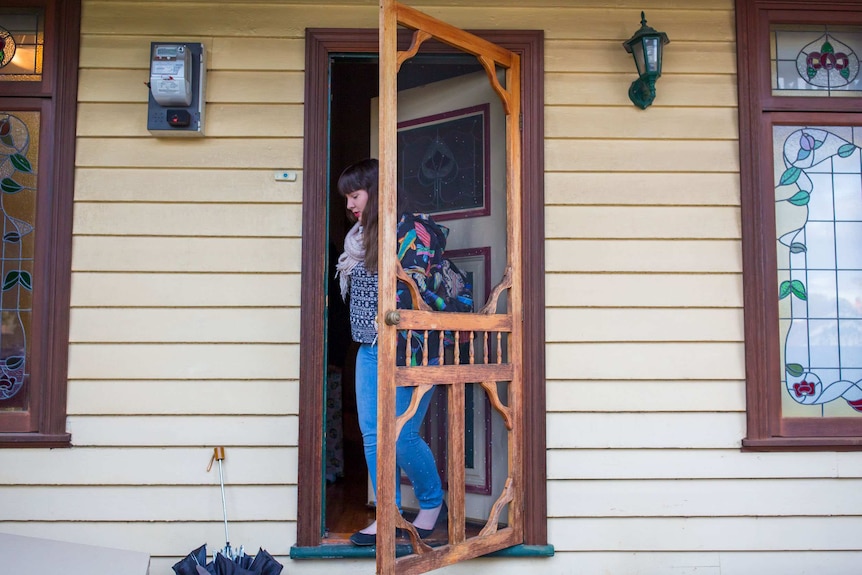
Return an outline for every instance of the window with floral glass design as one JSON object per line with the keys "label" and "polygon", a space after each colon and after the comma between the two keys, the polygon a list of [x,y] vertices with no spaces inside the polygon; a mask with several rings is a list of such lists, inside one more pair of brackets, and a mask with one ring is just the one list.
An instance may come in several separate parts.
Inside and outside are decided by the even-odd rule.
{"label": "window with floral glass design", "polygon": [[842,1],[816,6],[800,0],[737,0],[743,276],[745,313],[747,432],[742,447],[753,450],[862,450],[862,206],[862,115],[858,99],[862,94],[859,59],[862,48],[862,4]]}
{"label": "window with floral glass design", "polygon": [[862,417],[862,160],[857,142],[862,142],[862,128],[828,126],[822,127],[774,126],[776,182],[775,193],[779,343],[784,374],[781,410],[786,417]]}
{"label": "window with floral glass design", "polygon": [[801,26],[775,25],[771,32],[772,93],[779,96],[788,95],[834,97],[843,96],[862,97],[862,77],[860,73],[859,52],[862,47],[862,29],[843,26]]}
{"label": "window with floral glass design", "polygon": [[2,254],[0,258],[0,358],[0,411],[26,410],[30,403],[28,352],[30,347],[27,334],[32,334],[31,323],[32,309],[33,265],[35,250],[33,230],[36,217],[36,207],[40,114],[36,112],[17,112],[13,113],[0,113],[0,217],[2,221]]}
{"label": "window with floral glass design", "polygon": [[0,11],[0,205],[0,377],[0,447],[69,446],[71,437],[66,431],[66,391],[71,253],[71,242],[76,112],[78,47],[80,26],[80,0],[20,0],[20,5],[4,4]]}

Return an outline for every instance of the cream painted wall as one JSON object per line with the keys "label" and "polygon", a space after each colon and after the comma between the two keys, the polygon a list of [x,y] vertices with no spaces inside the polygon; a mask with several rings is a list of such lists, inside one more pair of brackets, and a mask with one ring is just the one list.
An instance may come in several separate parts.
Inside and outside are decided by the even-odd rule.
{"label": "cream painted wall", "polygon": [[[205,541],[215,548],[223,543],[218,475],[205,471],[213,445],[226,445],[227,500],[232,542],[264,547],[282,559],[288,573],[373,573],[372,561],[292,561],[285,557],[295,541],[302,173],[295,183],[274,182],[271,171],[302,167],[304,34],[305,27],[375,27],[376,3],[370,0],[171,2],[84,0],[81,54],[68,419],[75,447],[68,450],[0,450],[0,531],[145,551],[153,555],[152,574],[168,574],[174,560]],[[518,0],[430,0],[408,3],[465,28],[525,28],[545,30],[545,154],[549,537],[557,552],[552,559],[483,559],[444,572],[627,574],[857,573],[862,459],[855,453],[740,453],[745,421],[734,18],[732,0],[545,0],[528,5]],[[206,139],[178,141],[151,138],[145,129],[148,42],[157,40],[203,41],[209,56]],[[655,104],[643,112],[626,98],[634,68],[620,44],[637,29],[642,8],[652,25],[671,37]]]}

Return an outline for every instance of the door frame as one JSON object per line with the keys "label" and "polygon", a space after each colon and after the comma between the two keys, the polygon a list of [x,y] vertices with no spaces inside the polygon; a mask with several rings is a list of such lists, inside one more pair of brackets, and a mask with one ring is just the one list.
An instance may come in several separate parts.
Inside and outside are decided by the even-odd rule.
{"label": "door frame", "polygon": [[[323,513],[324,482],[323,467],[324,384],[326,371],[324,345],[326,298],[323,288],[327,280],[327,189],[329,184],[328,161],[329,68],[331,55],[377,53],[379,45],[377,29],[353,29],[327,28],[306,30],[306,65],[302,218],[303,226],[300,346],[299,441],[297,527],[297,547],[314,547],[321,544],[324,536]],[[544,138],[543,107],[544,97],[543,30],[473,30],[475,34],[517,53],[521,57],[522,79],[522,148],[523,188],[522,225],[524,340],[524,425],[525,432],[524,543],[530,545],[547,545],[546,450],[544,255]],[[398,42],[409,47],[411,37],[408,31]]]}

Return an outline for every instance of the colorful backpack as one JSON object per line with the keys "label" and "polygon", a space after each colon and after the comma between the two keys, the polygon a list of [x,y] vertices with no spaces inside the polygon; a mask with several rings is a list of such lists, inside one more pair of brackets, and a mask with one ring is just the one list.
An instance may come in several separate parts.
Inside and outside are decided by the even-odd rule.
{"label": "colorful backpack", "polygon": [[[440,311],[473,312],[473,289],[469,276],[457,267],[455,263],[445,257],[445,247],[449,229],[438,224],[425,214],[404,213],[401,218],[398,228],[399,235],[398,256],[405,271],[412,276],[417,285],[421,297],[433,310]],[[407,289],[405,285],[399,289],[399,302],[401,292]]]}
{"label": "colorful backpack", "polygon": [[443,299],[444,305],[440,311],[472,312],[474,303],[472,284],[468,275],[463,271],[451,260],[444,257],[439,264],[435,264],[430,271],[429,276],[430,283],[435,293]]}

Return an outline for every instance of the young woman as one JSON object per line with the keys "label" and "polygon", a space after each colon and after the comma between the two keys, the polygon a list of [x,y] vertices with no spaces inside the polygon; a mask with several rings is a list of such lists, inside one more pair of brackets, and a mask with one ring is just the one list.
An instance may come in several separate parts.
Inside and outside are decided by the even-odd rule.
{"label": "young woman", "polygon": [[[378,162],[374,159],[366,159],[350,166],[341,175],[338,182],[339,193],[346,198],[348,210],[357,221],[345,238],[345,251],[339,258],[337,266],[342,297],[349,300],[349,313],[353,340],[361,344],[356,359],[356,395],[358,416],[366,460],[376,494],[377,416],[377,351],[378,255],[377,250],[378,228]],[[412,484],[420,506],[419,512],[413,523],[421,537],[427,537],[432,533],[443,508],[443,490],[432,452],[418,432],[433,394],[433,390],[424,396],[416,413],[404,427],[396,443],[396,471],[399,477],[402,468]],[[436,310],[447,307],[447,301],[438,295],[427,280],[427,272],[442,260],[447,231],[425,215],[404,213],[397,226],[398,256],[404,269],[416,282],[423,299]],[[421,334],[414,334],[409,345],[405,337],[399,337],[396,358],[397,365],[417,365],[421,363],[423,351],[426,347]],[[349,537],[353,545],[375,545],[377,521]],[[400,387],[396,391],[396,415],[404,413],[409,405],[413,389]],[[397,308],[412,308],[412,296],[404,283],[399,281],[397,291]],[[428,338],[428,349],[438,349],[437,333]],[[401,508],[401,490],[396,488],[396,504]],[[429,357],[429,364],[437,364],[437,357]]]}

